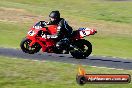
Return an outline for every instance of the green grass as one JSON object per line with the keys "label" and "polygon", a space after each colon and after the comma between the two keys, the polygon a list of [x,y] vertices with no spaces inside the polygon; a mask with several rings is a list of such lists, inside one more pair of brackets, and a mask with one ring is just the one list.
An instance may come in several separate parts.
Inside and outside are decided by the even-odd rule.
{"label": "green grass", "polygon": [[[5,18],[0,17],[0,46],[3,47],[12,47],[19,48],[19,45],[22,38],[25,37],[29,27],[37,20],[30,18],[30,16],[37,16],[32,18],[34,18],[38,20],[47,20],[48,15],[51,10],[55,10],[57,9],[61,11],[62,15],[62,17],[65,17],[71,25],[72,26],[76,28],[81,27],[93,27],[97,28],[98,32],[99,33],[94,36],[92,36],[88,38],[93,45],[93,54],[96,55],[100,55],[113,56],[127,58],[132,58],[132,53],[131,55],[132,50],[131,46],[132,40],[132,11],[132,2],[127,1],[125,2],[116,2],[101,0],[78,0],[74,1],[74,0],[69,1],[63,0],[49,0],[51,1],[43,0],[1,0],[0,6],[0,10],[1,12],[1,8],[6,8],[9,13],[9,14],[4,14]],[[29,15],[30,20],[25,19],[24,16],[26,16]],[[15,14],[16,14],[17,19],[13,19]],[[15,9],[10,12],[10,8]],[[14,11],[14,15],[10,14],[13,13]],[[39,16],[44,16],[40,18],[39,17]],[[24,10],[22,11],[17,11],[19,10]]]}
{"label": "green grass", "polygon": [[[43,62],[39,61],[35,62],[31,60],[25,60],[0,56],[0,87],[3,88],[83,88],[105,88],[131,88],[132,84],[99,84],[89,84],[82,86],[81,86],[77,84],[75,79],[76,75],[78,72],[78,65],[74,65],[65,63],[55,62],[48,62],[50,61]],[[87,73],[98,74],[112,73],[113,74],[128,74],[132,75],[132,71],[130,70],[115,70],[104,68],[98,68],[87,66],[83,66],[83,68],[85,68],[87,72]]]}
{"label": "green grass", "polygon": [[128,23],[132,23],[132,15],[131,17],[132,11],[132,2],[111,2],[100,0],[79,0],[73,1],[59,0],[53,1],[55,0],[46,1],[48,0],[11,0],[13,1],[7,0],[1,0],[1,4],[0,5],[5,7],[22,8],[38,14],[44,15],[46,16],[52,10],[56,9],[60,10],[63,14],[64,16],[73,17],[77,19],[81,19],[90,20],[88,19],[97,20],[101,20],[117,22]]}
{"label": "green grass", "polygon": [[93,37],[87,38],[92,44],[93,46],[93,54],[95,55],[99,55],[112,56],[121,57],[131,59],[132,57],[132,53],[131,55],[132,50],[131,45],[132,47],[131,43],[132,45],[132,38],[130,37],[131,38],[127,37],[111,36],[112,37],[106,36],[98,36],[98,35]]}
{"label": "green grass", "polygon": [[27,31],[27,27],[25,27],[26,25],[23,26],[23,24],[21,25],[19,25],[11,23],[0,22],[0,30],[1,28],[0,33],[0,43],[1,41],[0,46],[3,47],[17,47],[18,48],[20,43],[23,37],[24,38],[26,35]]}

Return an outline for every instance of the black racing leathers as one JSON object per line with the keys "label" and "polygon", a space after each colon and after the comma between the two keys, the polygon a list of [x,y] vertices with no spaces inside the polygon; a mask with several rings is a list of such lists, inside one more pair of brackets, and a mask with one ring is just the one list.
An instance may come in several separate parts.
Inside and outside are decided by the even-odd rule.
{"label": "black racing leathers", "polygon": [[69,26],[67,22],[66,23],[65,19],[61,18],[58,20],[53,22],[51,21],[47,24],[50,25],[58,25],[57,30],[57,36],[59,37],[56,37],[60,40],[65,38],[69,38],[73,30],[71,26]]}

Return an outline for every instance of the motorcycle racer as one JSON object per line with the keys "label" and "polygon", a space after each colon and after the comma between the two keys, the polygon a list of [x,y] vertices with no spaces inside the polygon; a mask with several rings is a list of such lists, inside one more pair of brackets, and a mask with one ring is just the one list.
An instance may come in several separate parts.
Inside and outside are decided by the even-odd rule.
{"label": "motorcycle racer", "polygon": [[[56,44],[56,46],[58,49],[61,48],[62,45],[66,45],[66,43],[68,43],[69,40],[68,40],[70,36],[71,35],[73,30],[71,26],[70,27],[64,18],[60,18],[60,12],[56,10],[57,11],[52,11],[49,15],[50,21],[46,24],[49,25],[57,25],[58,26],[57,29],[57,38],[59,42]],[[64,46],[66,47],[68,46]]]}
{"label": "motorcycle racer", "polygon": [[[89,35],[93,35],[98,32],[94,29],[88,28],[80,28],[76,30],[72,30],[72,29],[64,19],[65,18],[60,18],[60,14],[59,11],[52,11],[49,16],[50,18],[50,22],[43,21],[39,21],[34,24],[29,30],[27,33],[26,37],[21,40],[20,46],[23,52],[30,54],[34,54],[42,50],[42,52],[52,53],[61,54],[66,54],[70,53],[74,58],[78,59],[82,59],[88,57],[92,52],[92,45],[89,41],[84,39],[84,37],[91,36]],[[58,28],[58,34],[57,31],[57,26]],[[56,36],[57,33],[57,38]],[[65,53],[66,52],[68,53]]]}

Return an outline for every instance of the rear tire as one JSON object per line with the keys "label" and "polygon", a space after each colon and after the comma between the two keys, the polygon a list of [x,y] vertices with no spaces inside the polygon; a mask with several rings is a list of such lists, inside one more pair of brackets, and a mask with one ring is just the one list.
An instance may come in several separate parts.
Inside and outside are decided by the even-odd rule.
{"label": "rear tire", "polygon": [[21,41],[20,46],[23,52],[27,53],[32,54],[36,53],[40,51],[41,47],[38,43],[33,44],[32,47],[29,46],[31,42],[31,40],[26,38],[25,38]]}
{"label": "rear tire", "polygon": [[[92,51],[92,45],[89,41],[82,39],[74,41],[73,46],[73,48],[70,52],[73,57],[77,59],[84,59],[90,55]],[[85,50],[85,48],[86,48],[86,49]]]}

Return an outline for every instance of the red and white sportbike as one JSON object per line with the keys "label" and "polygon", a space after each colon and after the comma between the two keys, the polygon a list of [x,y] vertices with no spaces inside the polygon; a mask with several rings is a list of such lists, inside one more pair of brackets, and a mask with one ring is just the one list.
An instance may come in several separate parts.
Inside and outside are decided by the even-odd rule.
{"label": "red and white sportbike", "polygon": [[43,52],[51,53],[64,54],[63,52],[66,51],[71,54],[74,58],[81,59],[88,57],[91,54],[92,50],[92,45],[88,40],[82,39],[85,37],[91,35],[93,35],[98,32],[94,29],[86,28],[80,28],[77,30],[73,31],[73,33],[71,35],[70,39],[66,40],[66,39],[63,40],[64,44],[62,44],[61,48],[58,49],[56,46],[57,41],[56,36],[54,36],[57,32],[57,25],[45,25],[44,22],[46,21],[41,21],[37,22],[33,27],[32,26],[28,32],[26,37],[21,41],[20,46],[23,52],[30,54],[32,54],[36,53],[40,51],[41,48]]}

